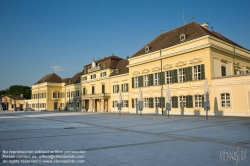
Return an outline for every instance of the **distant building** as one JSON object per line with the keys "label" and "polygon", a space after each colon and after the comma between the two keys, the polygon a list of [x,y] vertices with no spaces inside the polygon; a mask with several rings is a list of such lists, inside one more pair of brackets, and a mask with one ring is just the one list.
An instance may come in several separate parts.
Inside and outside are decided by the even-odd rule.
{"label": "distant building", "polygon": [[209,95],[210,107],[209,115],[226,116],[250,116],[250,51],[225,37],[217,32],[209,30],[208,22],[201,25],[194,22],[185,25],[165,33],[161,34],[143,47],[128,59],[123,59],[114,55],[97,60],[93,59],[93,61],[85,66],[83,71],[70,78],[63,79],[54,73],[44,77],[32,86],[32,98],[27,105],[37,110],[45,109],[50,110],[65,109],[77,111],[100,112],[117,112],[117,102],[119,90],[122,94],[123,105],[122,112],[138,113],[137,107],[137,99],[139,88],[142,90],[144,107],[143,113],[154,113],[159,114],[166,113],[165,106],[165,83],[170,85],[172,107],[171,114],[180,115],[205,115],[203,107],[204,80],[207,79],[209,87],[210,97]]}
{"label": "distant building", "polygon": [[0,107],[1,110],[13,110],[20,111],[20,110],[22,111],[25,106],[25,100],[27,99],[23,98],[23,97],[22,93],[20,96],[16,95],[6,95],[0,96],[1,99],[0,100],[1,101],[0,104],[1,104]]}

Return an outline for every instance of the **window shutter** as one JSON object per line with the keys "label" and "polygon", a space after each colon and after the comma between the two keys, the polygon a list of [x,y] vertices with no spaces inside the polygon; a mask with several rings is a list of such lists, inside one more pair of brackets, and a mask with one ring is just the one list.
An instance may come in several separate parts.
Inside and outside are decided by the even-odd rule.
{"label": "window shutter", "polygon": [[126,92],[130,91],[129,90],[129,88],[128,83],[124,86],[126,86]]}
{"label": "window shutter", "polygon": [[153,98],[149,98],[149,108],[154,108],[153,103]]}
{"label": "window shutter", "polygon": [[114,88],[115,88],[113,84],[113,94],[114,92]]}
{"label": "window shutter", "polygon": [[160,85],[164,85],[165,83],[165,72],[161,72],[160,75]]}
{"label": "window shutter", "polygon": [[165,97],[161,97],[160,100],[160,104],[161,108],[165,108]]}
{"label": "window shutter", "polygon": [[132,77],[132,88],[134,88],[134,77]]}
{"label": "window shutter", "polygon": [[153,86],[154,85],[153,80],[153,74],[149,74],[149,86]]}
{"label": "window shutter", "polygon": [[124,91],[123,86],[125,85],[123,84],[121,84],[122,90],[123,93]]}
{"label": "window shutter", "polygon": [[127,107],[129,107],[129,100],[127,100]]}
{"label": "window shutter", "polygon": [[204,64],[202,64],[201,67],[201,79],[204,80],[205,78],[205,73]]}
{"label": "window shutter", "polygon": [[132,108],[134,108],[134,99],[132,97]]}
{"label": "window shutter", "polygon": [[178,80],[177,69],[171,71],[172,83],[178,83]]}
{"label": "window shutter", "polygon": [[193,108],[193,103],[192,96],[191,95],[187,95],[186,98],[186,108]]}
{"label": "window shutter", "polygon": [[143,76],[139,76],[139,87],[143,87]]}
{"label": "window shutter", "polygon": [[172,108],[178,108],[178,97],[177,96],[173,96],[172,99]]}
{"label": "window shutter", "polygon": [[118,89],[117,87],[117,93],[119,93],[119,85],[117,85]]}
{"label": "window shutter", "polygon": [[202,108],[204,108],[204,95],[202,93]]}
{"label": "window shutter", "polygon": [[184,69],[185,71],[186,82],[191,81],[192,81],[192,67],[188,67]]}
{"label": "window shutter", "polygon": [[112,101],[112,107],[114,107],[114,101]]}

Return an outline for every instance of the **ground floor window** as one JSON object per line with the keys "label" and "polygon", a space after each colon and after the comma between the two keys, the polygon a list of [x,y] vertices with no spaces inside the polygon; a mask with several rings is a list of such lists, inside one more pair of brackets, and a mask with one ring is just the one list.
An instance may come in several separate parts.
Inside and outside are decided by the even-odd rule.
{"label": "ground floor window", "polygon": [[195,95],[195,107],[202,107],[202,95]]}
{"label": "ground floor window", "polygon": [[228,93],[224,93],[222,94],[221,95],[221,106],[224,107],[230,107],[231,106],[230,103],[230,94]]}
{"label": "ground floor window", "polygon": [[144,107],[147,108],[149,107],[149,98],[144,98]]}
{"label": "ground floor window", "polygon": [[186,107],[186,96],[181,96],[179,97],[180,99],[180,107],[183,108],[181,107]]}
{"label": "ground floor window", "polygon": [[128,107],[128,100],[123,100],[122,103],[123,108],[124,107]]}

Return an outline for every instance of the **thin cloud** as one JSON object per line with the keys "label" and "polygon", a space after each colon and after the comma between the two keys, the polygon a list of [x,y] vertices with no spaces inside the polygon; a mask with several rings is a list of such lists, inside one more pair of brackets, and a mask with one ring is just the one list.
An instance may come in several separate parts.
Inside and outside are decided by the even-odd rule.
{"label": "thin cloud", "polygon": [[68,70],[66,69],[65,69],[60,66],[51,66],[51,67],[53,71],[54,72],[58,72]]}

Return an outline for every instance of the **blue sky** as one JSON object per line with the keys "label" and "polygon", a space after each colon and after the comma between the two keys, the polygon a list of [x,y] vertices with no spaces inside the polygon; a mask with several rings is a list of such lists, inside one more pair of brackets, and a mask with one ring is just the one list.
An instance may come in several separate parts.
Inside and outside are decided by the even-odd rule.
{"label": "blue sky", "polygon": [[[79,71],[81,71],[86,64],[91,63],[93,58],[101,58],[105,56],[109,56],[113,53],[118,56],[124,58],[131,56],[155,37],[160,34],[160,30],[168,31],[190,22],[192,17],[198,23],[208,22],[210,27],[215,27],[213,29],[246,48],[250,50],[250,0],[244,0],[239,1],[233,0],[192,0],[188,1],[168,0],[0,0],[0,64],[1,68],[0,77],[0,90],[5,89],[12,85],[20,85],[31,86],[45,75],[54,72],[63,78],[71,77]],[[183,9],[184,11],[184,21],[183,18]]]}

